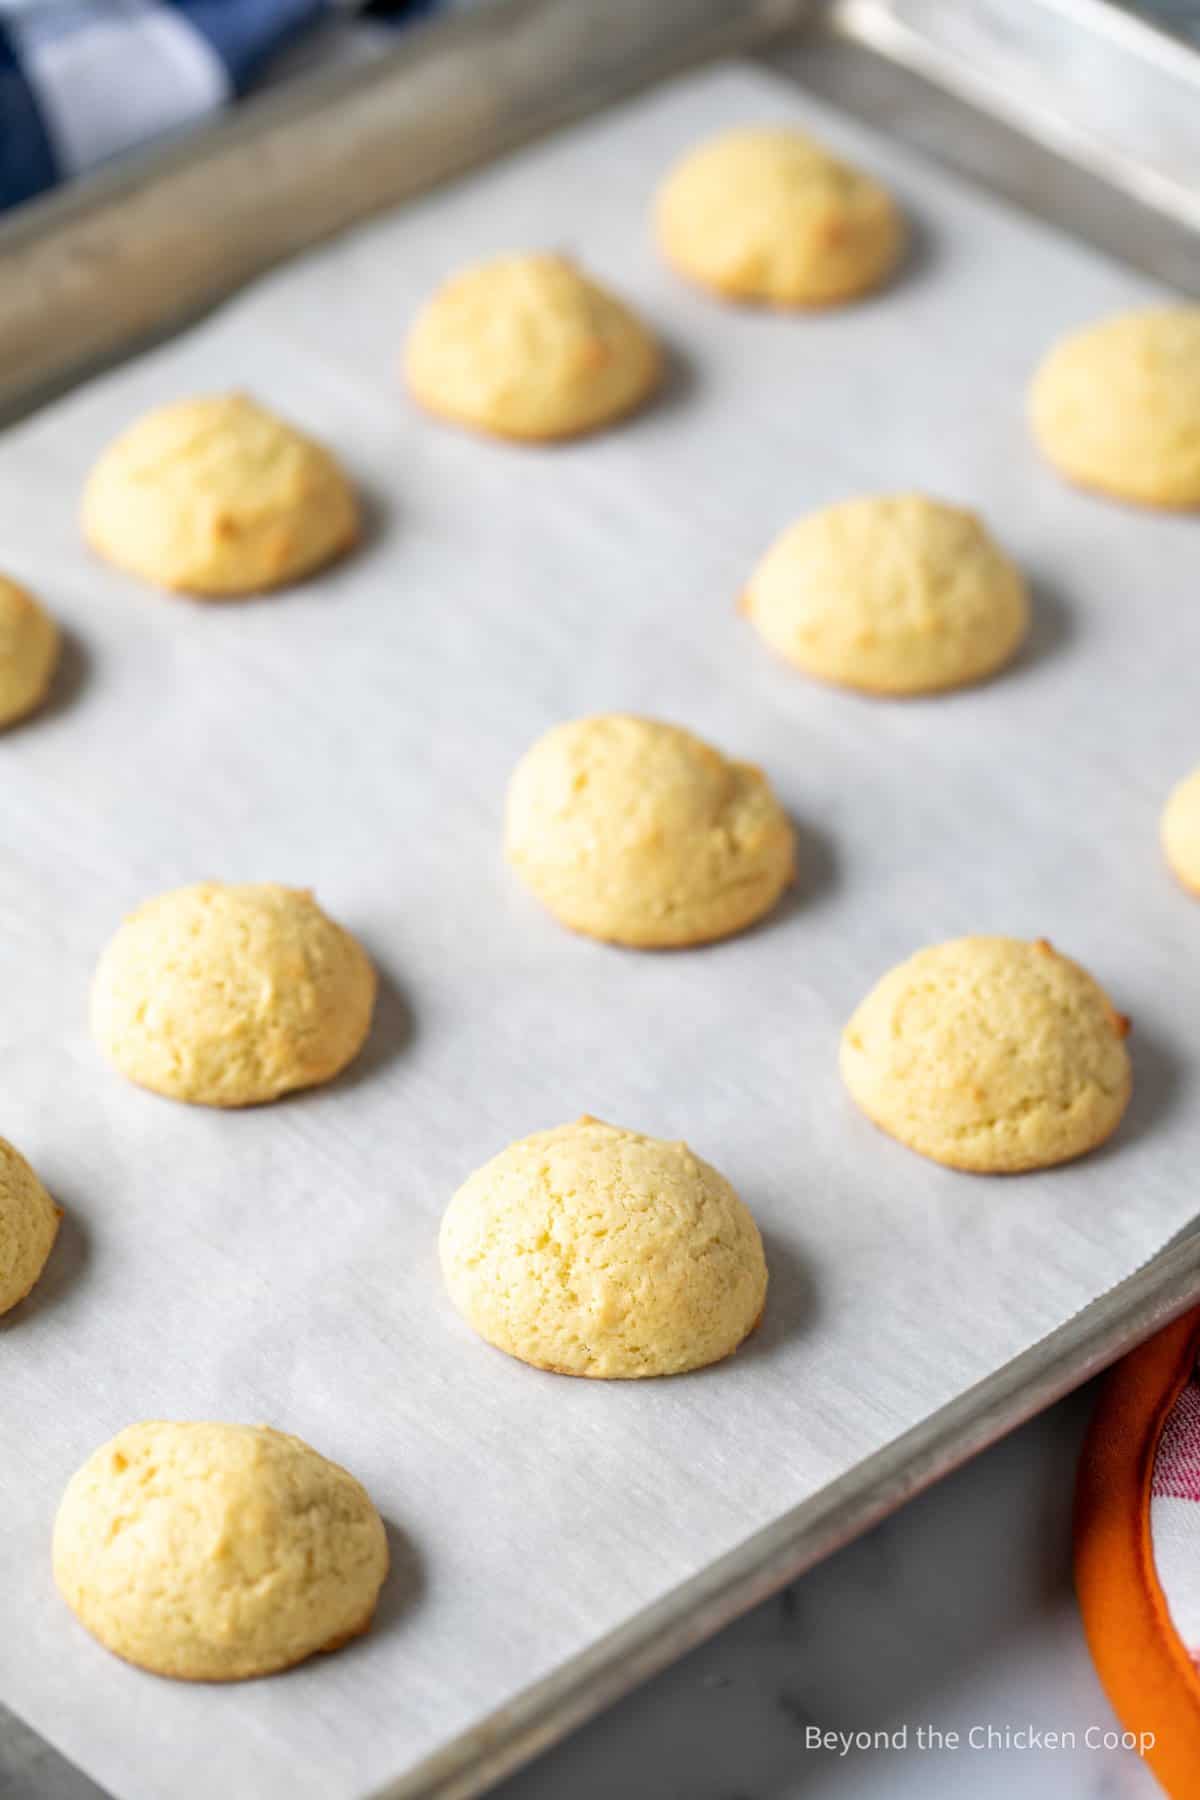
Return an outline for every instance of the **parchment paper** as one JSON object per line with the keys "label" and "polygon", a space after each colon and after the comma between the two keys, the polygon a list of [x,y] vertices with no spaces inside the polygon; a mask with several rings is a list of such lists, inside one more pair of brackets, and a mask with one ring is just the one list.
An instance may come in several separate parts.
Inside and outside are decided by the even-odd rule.
{"label": "parchment paper", "polygon": [[[1147,295],[1147,285],[757,73],[728,67],[687,80],[355,234],[262,283],[196,330],[55,405],[0,444],[2,564],[39,591],[75,634],[67,678],[50,713],[0,742],[0,1121],[68,1209],[62,1240],[36,1297],[0,1326],[0,1694],[95,1777],[125,1796],[351,1797],[385,1781],[1041,1336],[1134,1267],[1190,1217],[1200,1148],[1197,1066],[1199,909],[1170,884],[1156,842],[1166,789],[1200,758],[1197,522],[1140,513],[1069,492],[1033,457],[1021,413],[1030,367],[1061,329]],[[265,1420],[297,1432],[360,1475],[391,1524],[397,1565],[370,1638],[283,1678],[222,1689],[173,1685],[122,1666],[78,1628],[52,1588],[47,1543],[59,1491],[80,1460],[127,1421],[156,1416]],[[438,1283],[436,1223],[458,1181],[512,1138],[585,1111],[690,1142],[732,1178],[764,1226],[772,1274],[765,1326],[733,1363],[685,1380],[609,1385],[540,1375],[483,1346],[452,1313]],[[915,947],[966,931],[1045,934],[1089,966],[1134,1018],[1138,1097],[1112,1148],[1046,1176],[991,1181],[941,1171],[874,1132],[839,1088],[838,1030],[870,983]],[[803,831],[803,883],[781,913],[741,939],[690,954],[622,954],[563,932],[515,887],[499,853],[503,784],[516,757],[554,720],[616,707],[681,721],[768,770]],[[96,955],[125,910],[166,887],[207,876],[305,883],[366,941],[388,979],[375,1035],[357,1069],[329,1090],[238,1116],[186,1108],[137,1091],[103,1066],[86,1035],[86,990]],[[983,689],[929,702],[873,703],[814,685],[770,657],[733,605],[753,560],[794,515],[855,492],[906,487],[978,505],[1036,584],[1037,628],[1019,667]],[[109,436],[152,403],[239,383],[328,439],[373,497],[372,538],[346,566],[288,595],[225,608],[165,598],[89,561],[75,530],[80,481]],[[505,247],[572,248],[641,306],[676,348],[680,374],[665,401],[627,428],[568,449],[522,450],[476,441],[418,416],[393,373],[404,328],[432,284],[458,263]],[[918,226],[913,264],[892,291],[847,310],[794,318],[725,309],[670,277],[648,239],[647,196],[666,163],[711,128],[771,117],[804,120],[894,182]]]}

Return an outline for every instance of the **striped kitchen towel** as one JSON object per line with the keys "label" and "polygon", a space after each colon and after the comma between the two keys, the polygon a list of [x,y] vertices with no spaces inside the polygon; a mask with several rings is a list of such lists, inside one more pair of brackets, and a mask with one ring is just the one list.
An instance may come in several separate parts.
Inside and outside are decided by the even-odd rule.
{"label": "striped kitchen towel", "polygon": [[446,4],[447,0],[213,0],[0,0],[0,209],[16,205],[115,156],[207,117],[265,79],[276,79],[300,64],[371,53],[390,37],[389,27]]}

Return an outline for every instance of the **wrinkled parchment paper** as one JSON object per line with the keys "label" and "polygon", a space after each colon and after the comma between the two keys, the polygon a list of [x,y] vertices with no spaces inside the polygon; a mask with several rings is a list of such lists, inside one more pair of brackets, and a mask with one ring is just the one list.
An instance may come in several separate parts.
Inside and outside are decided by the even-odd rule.
{"label": "wrinkled parchment paper", "polygon": [[[68,1209],[61,1242],[35,1298],[0,1325],[0,1695],[100,1781],[133,1800],[355,1796],[387,1780],[1040,1337],[1137,1265],[1190,1217],[1200,1149],[1200,915],[1160,866],[1156,822],[1167,787],[1200,758],[1198,523],[1136,512],[1068,492],[1032,455],[1021,414],[1028,371],[1059,330],[1147,295],[1146,284],[768,78],[729,66],[685,80],[359,231],[262,282],[189,334],[75,393],[0,440],[0,563],[40,592],[72,632],[68,669],[50,713],[0,741],[0,1121]],[[61,1486],[86,1454],[128,1421],[155,1416],[264,1420],[299,1433],[363,1479],[392,1527],[396,1567],[370,1638],[283,1678],[220,1689],[169,1684],[121,1665],[83,1634],[52,1589],[47,1542]],[[534,1373],[477,1342],[443,1299],[434,1252],[439,1213],[462,1177],[512,1138],[585,1111],[691,1143],[730,1176],[763,1224],[772,1272],[765,1326],[729,1366],[660,1384],[597,1384]],[[836,1074],[839,1027],[875,977],[922,943],[991,929],[1048,937],[1089,965],[1133,1019],[1138,1098],[1111,1148],[1047,1176],[990,1181],[941,1171],[880,1136],[852,1109]],[[802,884],[778,915],[740,939],[689,954],[625,954],[564,933],[513,884],[499,853],[503,782],[519,754],[550,723],[594,709],[634,709],[685,723],[769,771],[802,831]],[[86,1034],[86,989],[96,955],[123,913],[150,893],[206,876],[308,883],[376,956],[387,981],[372,1044],[333,1088],[238,1116],[186,1108],[135,1090],[102,1065]],[[984,689],[926,702],[874,703],[814,685],[770,657],[733,604],[754,558],[794,515],[851,493],[919,487],[980,507],[1036,587],[1037,627],[1019,666]],[[294,592],[239,606],[199,605],[146,590],[88,559],[74,523],[82,477],[111,434],[152,403],[241,383],[333,444],[371,496],[372,535],[353,561]],[[458,263],[495,250],[548,244],[575,250],[643,309],[675,347],[678,377],[663,402],[624,430],[545,452],[494,445],[437,426],[404,402],[394,372],[403,331],[429,286]],[[775,117],[806,122],[894,182],[918,226],[914,260],[892,291],[846,310],[793,318],[724,308],[671,278],[650,243],[646,200],[663,166],[714,127]]]}

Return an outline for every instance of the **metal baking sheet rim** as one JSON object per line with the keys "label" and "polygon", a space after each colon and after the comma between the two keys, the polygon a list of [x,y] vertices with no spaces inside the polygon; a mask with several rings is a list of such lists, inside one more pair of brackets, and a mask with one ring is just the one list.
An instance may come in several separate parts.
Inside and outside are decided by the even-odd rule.
{"label": "metal baking sheet rim", "polygon": [[[0,267],[29,279],[0,286],[0,389],[0,406],[29,401],[32,392],[156,330],[170,328],[274,261],[360,218],[692,64],[777,41],[795,27],[819,28],[834,12],[839,35],[900,62],[965,97],[983,99],[982,82],[959,81],[944,59],[888,27],[887,9],[867,0],[822,7],[796,0],[679,0],[670,6],[643,8],[640,0],[577,0],[555,56],[542,55],[499,105],[466,111],[462,138],[426,132],[424,164],[332,197],[326,184],[304,218],[248,242],[243,221],[232,221],[234,251],[210,285],[167,284],[108,311],[104,330],[79,330],[103,276],[87,269],[88,249],[121,211],[132,213],[124,247],[148,221],[137,209],[176,211],[179,189],[202,170],[211,201],[221,188],[221,160],[253,158],[258,172],[278,175],[277,202],[296,190],[297,170],[287,162],[289,135],[305,129],[316,107],[328,118],[350,97],[365,109],[331,146],[326,172],[337,167],[353,134],[360,154],[369,112],[421,70],[461,84],[464,66],[489,57],[507,32],[516,64],[545,31],[554,0],[502,0],[487,13],[429,28],[375,68],[307,83],[303,93],[258,108],[252,120],[226,124],[73,195],[56,198],[0,230]],[[469,1800],[907,1501],[1183,1313],[1200,1298],[1200,1231],[1190,1231],[1044,1339],[745,1542],[377,1794],[377,1800]],[[1156,198],[1133,170],[1114,169],[1111,158],[1091,155],[1067,133],[1053,146],[1144,202]],[[604,23],[608,54],[599,69],[571,63],[564,53],[597,48],[587,28]],[[135,287],[162,249],[144,242],[125,274]],[[1107,13],[1098,0],[1068,0],[1073,11]],[[1019,107],[994,108],[1019,126]],[[392,120],[391,148],[406,127]]]}
{"label": "metal baking sheet rim", "polygon": [[371,1800],[470,1800],[881,1520],[915,1495],[1099,1372],[1195,1305],[1200,1294],[1200,1230],[1188,1229],[1133,1274],[1046,1337],[664,1597],[401,1778],[377,1791]]}
{"label": "metal baking sheet rim", "polygon": [[[1200,136],[1193,126],[1172,167],[1139,155],[1135,138],[1099,135],[1074,100],[1061,106],[1034,103],[1016,69],[989,65],[1012,33],[997,35],[997,0],[657,0],[494,0],[477,11],[422,25],[391,51],[364,65],[313,74],[143,156],[130,159],[0,220],[0,426],[143,343],[170,333],[258,273],[348,226],[667,77],[714,58],[825,38],[870,51],[1100,182],[1127,204],[1176,227],[1200,228],[1200,196],[1191,177]],[[1106,0],[1038,0],[1032,11],[1070,23],[1106,53],[1133,56],[1145,76],[1200,106],[1200,56]],[[980,28],[963,42],[962,23]]]}

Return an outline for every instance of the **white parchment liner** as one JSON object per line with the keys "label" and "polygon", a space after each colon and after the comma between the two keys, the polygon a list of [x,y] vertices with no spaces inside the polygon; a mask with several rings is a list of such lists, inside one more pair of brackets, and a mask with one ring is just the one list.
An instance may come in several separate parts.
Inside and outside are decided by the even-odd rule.
{"label": "white parchment liner", "polygon": [[[499,165],[276,273],[191,333],[60,402],[0,442],[0,564],[40,592],[74,634],[69,677],[51,714],[0,741],[0,1129],[26,1150],[69,1214],[38,1297],[0,1327],[0,1694],[98,1779],[131,1800],[353,1796],[404,1768],[1032,1342],[1134,1267],[1190,1216],[1199,1157],[1200,909],[1173,888],[1158,859],[1157,816],[1168,785],[1200,758],[1198,525],[1072,494],[1034,459],[1021,415],[1028,372],[1057,332],[1148,293],[1146,284],[764,76],[729,67],[694,78]],[[397,1568],[370,1638],[284,1678],[223,1689],[171,1685],[120,1665],[78,1629],[51,1586],[47,1541],[61,1486],[88,1452],[128,1421],[153,1416],[266,1420],[300,1433],[363,1479],[393,1527]],[[662,1384],[596,1384],[537,1374],[476,1342],[443,1300],[434,1253],[438,1216],[460,1178],[512,1138],[584,1111],[690,1142],[732,1178],[764,1226],[773,1276],[764,1329],[729,1366]],[[880,1136],[852,1110],[836,1075],[839,1027],[874,978],[916,947],[966,931],[1044,934],[1089,966],[1133,1019],[1138,1097],[1110,1149],[1046,1176],[988,1181],[938,1170]],[[679,720],[768,770],[803,832],[802,886],[776,917],[741,939],[691,954],[622,954],[564,933],[515,887],[500,858],[502,788],[512,762],[554,720],[617,707]],[[358,1068],[330,1090],[238,1116],[188,1109],[136,1091],[102,1066],[86,1035],[86,989],[96,954],[126,909],[165,887],[206,876],[304,883],[363,938],[387,975],[377,1031]],[[855,492],[906,487],[977,505],[1034,580],[1038,624],[1020,666],[985,688],[940,700],[876,704],[815,685],[771,659],[733,605],[754,558],[795,514]],[[335,446],[372,496],[373,534],[352,562],[293,593],[241,606],[206,606],[149,592],[88,560],[75,526],[82,477],[111,434],[152,403],[242,384]],[[478,441],[425,420],[401,396],[394,370],[404,328],[433,282],[460,262],[495,250],[548,244],[575,250],[647,312],[678,352],[679,377],[663,403],[626,428],[567,449],[523,450]],[[673,280],[651,247],[646,202],[668,161],[711,128],[772,117],[806,121],[895,183],[918,225],[913,265],[890,292],[846,310],[791,318],[723,307]]]}

